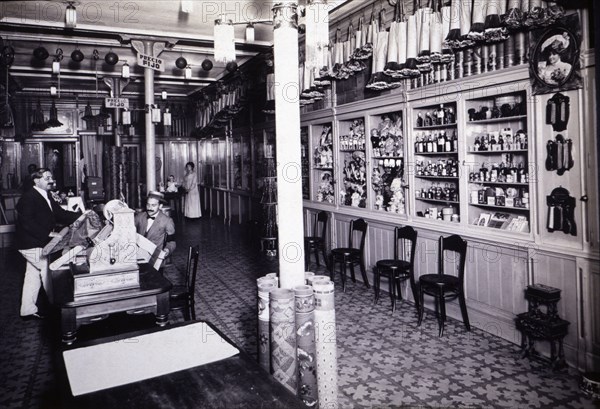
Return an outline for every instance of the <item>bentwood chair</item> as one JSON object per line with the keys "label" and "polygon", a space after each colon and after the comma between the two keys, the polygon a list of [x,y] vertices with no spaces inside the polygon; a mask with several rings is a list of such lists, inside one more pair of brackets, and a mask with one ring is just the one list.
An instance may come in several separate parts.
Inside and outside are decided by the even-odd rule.
{"label": "bentwood chair", "polygon": [[[330,276],[332,281],[334,281],[336,263],[340,263],[342,267],[341,279],[342,283],[342,289],[345,293],[346,274],[347,267],[350,267],[352,282],[356,282],[354,270],[354,265],[359,264],[364,282],[366,287],[370,288],[365,268],[364,251],[368,223],[363,218],[352,220],[350,224],[348,247],[333,248],[330,257]],[[357,233],[359,237],[359,246],[354,248],[354,237]]]}
{"label": "bentwood chair", "polygon": [[[467,312],[464,287],[464,277],[467,246],[467,242],[457,235],[451,235],[450,237],[439,237],[438,270],[438,274],[427,274],[419,277],[419,314],[418,325],[421,325],[424,312],[424,293],[434,297],[438,314],[439,336],[443,336],[446,313],[445,302],[457,298],[460,306],[463,322],[467,330],[470,331],[470,325]],[[445,267],[446,262],[451,262],[457,269],[456,275],[446,274]]]}
{"label": "bentwood chair", "polygon": [[[326,253],[326,236],[328,220],[329,217],[327,211],[320,211],[315,215],[312,236],[304,236],[305,258],[305,270],[309,272],[310,259],[311,251],[314,251],[315,258],[317,266],[320,267],[319,252],[320,250],[326,267],[328,263]],[[320,235],[316,235],[319,231],[319,225],[321,226]]]}
{"label": "bentwood chair", "polygon": [[[414,275],[414,261],[416,249],[417,237],[417,233],[411,226],[406,226],[401,228],[396,227],[394,231],[394,259],[385,259],[377,261],[374,270],[374,279],[375,303],[379,301],[381,276],[387,277],[389,285],[389,293],[391,298],[392,308],[392,314],[395,310],[396,304],[396,288],[399,299],[402,300],[401,283],[404,281],[409,280],[417,312],[419,311],[418,296],[417,288]],[[398,255],[402,252],[406,253],[407,245],[411,247],[406,261]]]}
{"label": "bentwood chair", "polygon": [[185,282],[181,285],[174,285],[170,293],[170,311],[182,311],[185,320],[196,320],[195,307],[195,286],[197,271],[199,256],[199,245],[189,247],[185,275]]}

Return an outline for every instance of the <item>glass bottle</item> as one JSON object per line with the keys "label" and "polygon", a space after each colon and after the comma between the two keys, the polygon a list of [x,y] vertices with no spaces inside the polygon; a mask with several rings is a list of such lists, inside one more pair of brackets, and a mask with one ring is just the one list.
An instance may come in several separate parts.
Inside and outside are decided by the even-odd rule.
{"label": "glass bottle", "polygon": [[443,132],[441,132],[438,134],[437,143],[437,152],[445,152],[446,150],[446,140]]}
{"label": "glass bottle", "polygon": [[423,114],[419,112],[417,117],[416,126],[419,127],[423,127],[424,125],[424,121],[422,115]]}

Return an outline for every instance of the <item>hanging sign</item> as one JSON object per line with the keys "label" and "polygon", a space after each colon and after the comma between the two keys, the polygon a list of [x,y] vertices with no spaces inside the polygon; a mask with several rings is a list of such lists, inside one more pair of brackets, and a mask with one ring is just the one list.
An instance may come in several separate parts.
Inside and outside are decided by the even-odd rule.
{"label": "hanging sign", "polygon": [[139,53],[138,54],[138,65],[146,68],[150,68],[156,71],[163,72],[165,71],[163,59]]}
{"label": "hanging sign", "polygon": [[109,97],[105,98],[105,104],[106,108],[129,108],[129,100],[126,98],[112,98]]}

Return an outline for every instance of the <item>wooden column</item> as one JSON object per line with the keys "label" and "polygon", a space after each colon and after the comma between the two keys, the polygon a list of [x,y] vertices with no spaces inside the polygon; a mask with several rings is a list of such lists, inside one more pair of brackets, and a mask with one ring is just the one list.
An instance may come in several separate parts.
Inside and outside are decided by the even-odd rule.
{"label": "wooden column", "polygon": [[276,4],[273,9],[274,43],[275,104],[277,178],[278,226],[278,250],[281,288],[292,288],[305,283],[304,274],[304,250],[303,203],[301,181],[301,155],[298,61],[298,40],[297,3],[288,1]]}

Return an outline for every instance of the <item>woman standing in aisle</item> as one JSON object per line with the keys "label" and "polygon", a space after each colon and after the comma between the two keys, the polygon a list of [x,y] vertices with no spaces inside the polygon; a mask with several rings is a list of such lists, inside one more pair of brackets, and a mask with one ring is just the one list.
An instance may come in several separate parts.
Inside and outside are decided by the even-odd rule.
{"label": "woman standing in aisle", "polygon": [[200,197],[197,182],[197,176],[195,170],[195,166],[193,162],[188,162],[185,167],[185,173],[183,185],[186,192],[185,199],[184,216],[188,218],[197,218],[201,217]]}

